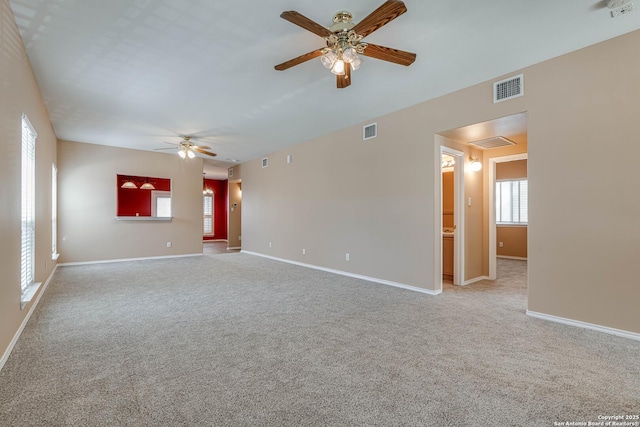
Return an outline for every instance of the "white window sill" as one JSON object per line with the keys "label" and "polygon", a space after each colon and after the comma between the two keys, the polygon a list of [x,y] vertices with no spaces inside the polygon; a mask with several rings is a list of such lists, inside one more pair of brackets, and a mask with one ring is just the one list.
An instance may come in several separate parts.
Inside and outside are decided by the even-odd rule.
{"label": "white window sill", "polygon": [[42,284],[40,281],[39,283],[35,283],[26,288],[23,292],[21,296],[21,309],[23,309],[33,298]]}

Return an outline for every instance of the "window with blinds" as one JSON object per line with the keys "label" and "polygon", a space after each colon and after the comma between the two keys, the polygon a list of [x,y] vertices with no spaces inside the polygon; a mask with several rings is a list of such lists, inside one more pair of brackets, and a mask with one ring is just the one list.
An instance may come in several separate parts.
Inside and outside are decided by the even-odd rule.
{"label": "window with blinds", "polygon": [[23,114],[22,120],[21,187],[21,289],[24,294],[30,286],[34,284],[35,232],[35,145],[37,135],[26,115]]}
{"label": "window with blinds", "polygon": [[528,183],[527,179],[521,179],[519,180],[505,180],[496,182],[496,224],[528,224]]}
{"label": "window with blinds", "polygon": [[208,235],[214,234],[213,223],[213,194],[206,194],[203,198],[203,234]]}

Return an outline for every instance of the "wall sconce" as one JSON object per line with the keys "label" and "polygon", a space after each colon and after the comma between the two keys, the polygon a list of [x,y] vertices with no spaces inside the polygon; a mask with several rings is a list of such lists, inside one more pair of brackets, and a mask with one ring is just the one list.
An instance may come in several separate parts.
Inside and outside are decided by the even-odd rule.
{"label": "wall sconce", "polygon": [[476,172],[481,170],[482,168],[482,163],[476,158],[474,158],[470,157],[470,167],[472,171]]}

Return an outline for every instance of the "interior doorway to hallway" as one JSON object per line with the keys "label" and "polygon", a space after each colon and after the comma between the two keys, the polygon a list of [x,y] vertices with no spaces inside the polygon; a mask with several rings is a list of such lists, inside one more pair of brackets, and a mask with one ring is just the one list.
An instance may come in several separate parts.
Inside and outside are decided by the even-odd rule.
{"label": "interior doorway to hallway", "polygon": [[[456,150],[462,154],[460,161],[462,167],[459,179],[461,183],[459,194],[455,195],[455,201],[463,207],[460,219],[455,219],[454,235],[459,234],[458,240],[462,243],[460,261],[463,275],[457,284],[468,285],[481,280],[496,279],[496,257],[501,256],[496,249],[497,244],[495,198],[496,175],[494,165],[501,162],[492,159],[518,155],[526,157],[528,152],[528,136],[527,132],[528,116],[527,111],[441,132],[435,135],[436,172],[436,180],[434,205],[436,205],[434,226],[436,265],[434,269],[434,281],[436,285],[442,282],[444,248],[440,236],[443,232],[447,212],[443,211],[443,198],[441,157],[445,150]],[[505,227],[521,227],[521,224],[500,224]],[[479,170],[472,171],[470,166],[475,163]]]}

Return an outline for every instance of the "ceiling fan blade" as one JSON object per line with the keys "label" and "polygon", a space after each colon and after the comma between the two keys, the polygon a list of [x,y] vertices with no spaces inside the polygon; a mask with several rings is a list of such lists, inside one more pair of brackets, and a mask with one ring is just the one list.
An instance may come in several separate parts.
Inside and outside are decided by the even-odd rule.
{"label": "ceiling fan blade", "polygon": [[313,33],[321,37],[326,37],[333,34],[330,30],[295,11],[284,11],[280,16],[280,17]]}
{"label": "ceiling fan blade", "polygon": [[199,145],[201,146],[194,146],[191,148],[205,150],[211,149],[211,147],[207,146]]}
{"label": "ceiling fan blade", "polygon": [[416,58],[416,54],[404,51],[386,47],[373,44],[368,44],[364,50],[362,55],[406,66],[412,65]]}
{"label": "ceiling fan blade", "polygon": [[218,154],[207,151],[206,151],[194,146],[195,147],[191,147],[192,150],[205,155],[213,157],[218,156],[216,155]]}
{"label": "ceiling fan blade", "polygon": [[405,4],[401,1],[397,0],[387,0],[386,2],[356,25],[353,29],[356,33],[365,37],[393,20],[407,11]]}
{"label": "ceiling fan blade", "polygon": [[164,150],[174,150],[178,148],[179,147],[172,147],[168,148],[154,148],[153,150],[157,151]]}
{"label": "ceiling fan blade", "polygon": [[282,71],[305,62],[314,58],[318,57],[322,55],[322,51],[320,49],[305,54],[275,66],[274,68],[277,70]]}
{"label": "ceiling fan blade", "polygon": [[337,75],[337,88],[341,89],[344,88],[348,87],[351,83],[351,68],[350,64],[345,64],[345,74],[343,75]]}

